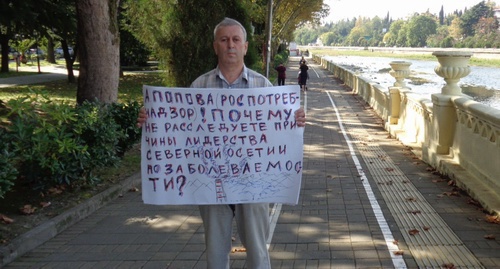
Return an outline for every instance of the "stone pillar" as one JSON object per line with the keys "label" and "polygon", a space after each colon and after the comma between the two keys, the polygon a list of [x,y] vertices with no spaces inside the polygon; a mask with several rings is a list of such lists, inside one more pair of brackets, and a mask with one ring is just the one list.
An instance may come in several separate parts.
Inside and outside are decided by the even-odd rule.
{"label": "stone pillar", "polygon": [[388,64],[392,67],[388,73],[396,79],[396,81],[393,85],[393,87],[389,87],[390,99],[391,104],[390,105],[390,112],[388,122],[391,124],[398,124],[398,122],[400,111],[401,102],[400,93],[400,88],[406,88],[406,83],[405,85],[404,79],[410,75],[410,71],[409,67],[411,64],[410,62],[402,61],[393,61]]}
{"label": "stone pillar", "polygon": [[390,112],[388,122],[391,124],[398,124],[398,122],[400,111],[401,101],[400,92],[400,88],[398,87],[389,87],[390,99],[391,104],[390,105]]}
{"label": "stone pillar", "polygon": [[389,63],[391,67],[391,71],[389,71],[389,74],[394,77],[396,81],[393,86],[395,87],[399,87],[404,88],[406,87],[404,80],[406,78],[410,75],[410,70],[409,68],[411,64],[411,62],[401,61],[393,61]]}
{"label": "stone pillar", "polygon": [[431,94],[433,105],[433,126],[430,148],[438,154],[449,154],[452,145],[455,132],[457,117],[455,108],[452,102],[452,97],[462,95],[461,88],[457,85],[460,79],[470,74],[470,68],[468,64],[473,53],[468,52],[454,51],[437,51],[432,54],[437,57],[439,64],[434,70],[439,76],[443,77],[446,83],[439,94]]}

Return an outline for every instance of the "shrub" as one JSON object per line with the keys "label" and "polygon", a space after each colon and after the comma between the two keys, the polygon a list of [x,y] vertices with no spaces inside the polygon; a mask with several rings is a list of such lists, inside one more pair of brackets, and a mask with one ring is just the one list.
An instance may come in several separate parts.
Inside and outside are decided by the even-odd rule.
{"label": "shrub", "polygon": [[4,198],[4,196],[14,185],[15,180],[17,177],[18,173],[17,169],[13,166],[11,162],[14,157],[14,155],[8,150],[9,144],[4,142],[5,141],[9,141],[7,134],[3,128],[0,128],[0,141],[2,141],[0,144],[0,198]]}
{"label": "shrub", "polygon": [[62,103],[55,103],[39,93],[21,98],[10,100],[8,104],[10,111],[9,115],[10,123],[5,125],[3,136],[8,136],[1,141],[11,141],[4,148],[11,151],[3,150],[0,161],[8,162],[10,169],[2,167],[1,176],[7,172],[8,184],[0,178],[0,195],[13,185],[16,168],[19,172],[16,183],[26,185],[37,190],[43,190],[61,184],[74,185],[93,184],[98,180],[92,174],[95,169],[115,165],[120,159],[119,157],[137,141],[140,135],[140,130],[134,127],[139,106],[137,103],[121,104],[113,104],[85,103],[77,107]]}

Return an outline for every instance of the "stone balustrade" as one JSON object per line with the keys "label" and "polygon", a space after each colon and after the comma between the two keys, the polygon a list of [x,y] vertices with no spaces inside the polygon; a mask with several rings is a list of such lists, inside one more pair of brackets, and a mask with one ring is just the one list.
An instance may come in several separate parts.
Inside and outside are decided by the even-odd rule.
{"label": "stone balustrade", "polygon": [[440,94],[432,94],[431,100],[413,91],[407,87],[403,80],[406,75],[406,70],[409,65],[403,62],[387,62],[391,67],[392,74],[396,80],[395,85],[387,89],[362,75],[337,65],[317,55],[313,55],[314,60],[332,73],[366,101],[385,122],[385,129],[405,144],[413,147],[423,160],[438,171],[454,180],[457,186],[465,190],[488,211],[495,214],[500,214],[500,110],[485,105],[474,101],[466,95],[462,94],[457,84],[460,78],[467,76],[470,72],[468,61],[472,54],[461,52],[438,51],[433,53],[438,59],[435,70],[436,74],[444,78],[447,83],[443,88]]}

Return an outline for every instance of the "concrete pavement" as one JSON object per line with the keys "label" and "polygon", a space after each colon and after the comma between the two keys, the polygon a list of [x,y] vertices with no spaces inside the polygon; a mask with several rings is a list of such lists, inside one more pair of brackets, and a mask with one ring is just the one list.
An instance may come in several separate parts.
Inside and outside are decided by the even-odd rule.
{"label": "concrete pavement", "polygon": [[[50,66],[42,66],[40,74],[36,73],[32,75],[22,76],[17,76],[5,78],[0,78],[0,88],[10,87],[17,85],[27,85],[32,84],[43,83],[58,80],[62,80],[67,79],[67,71],[64,67]],[[38,72],[38,66],[21,66],[18,71]],[[75,76],[79,75],[76,69],[74,72]],[[10,72],[17,72],[14,70],[10,70]]]}
{"label": "concrete pavement", "polygon": [[[464,193],[450,185],[447,179],[436,174],[413,154],[412,149],[389,137],[382,127],[383,123],[368,106],[339,81],[310,61],[309,91],[303,94],[303,105],[307,112],[308,123],[304,133],[304,170],[299,202],[296,206],[272,204],[270,212],[273,223],[269,245],[273,268],[500,268],[500,225],[486,222],[486,216]],[[102,196],[90,206],[84,205],[76,212],[68,212],[77,222],[65,229],[56,230],[65,219],[44,225],[56,231],[50,239],[8,264],[4,268],[206,268],[202,223],[196,206],[155,206],[142,204],[141,192],[126,192],[131,185],[139,186],[140,179],[138,175],[119,188]],[[231,268],[245,268],[245,254],[236,234]],[[288,66],[288,83],[295,84],[299,58],[292,58]],[[25,238],[32,242],[44,232]],[[106,203],[101,202],[119,195],[123,195]],[[19,241],[19,249],[24,246]]]}

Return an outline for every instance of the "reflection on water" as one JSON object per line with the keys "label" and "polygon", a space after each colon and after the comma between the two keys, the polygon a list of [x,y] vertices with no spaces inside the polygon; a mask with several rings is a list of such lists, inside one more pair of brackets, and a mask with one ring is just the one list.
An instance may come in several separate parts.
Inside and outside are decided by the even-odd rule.
{"label": "reflection on water", "polygon": [[[469,95],[476,101],[495,108],[500,109],[500,68],[471,66],[471,73],[460,80],[459,85],[463,88],[463,93]],[[358,73],[378,83],[386,89],[394,84],[395,78],[389,74],[391,61],[401,61],[402,59],[379,57],[345,56],[325,56],[325,59],[336,64]],[[426,95],[430,99],[431,94],[441,92],[441,88],[445,85],[445,81],[434,72],[434,68],[438,65],[437,59],[434,61],[410,60],[404,59],[413,64],[410,66],[411,72],[410,77],[405,80],[407,86],[416,92]]]}

